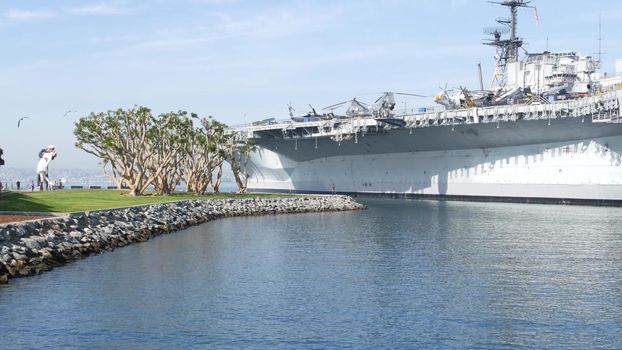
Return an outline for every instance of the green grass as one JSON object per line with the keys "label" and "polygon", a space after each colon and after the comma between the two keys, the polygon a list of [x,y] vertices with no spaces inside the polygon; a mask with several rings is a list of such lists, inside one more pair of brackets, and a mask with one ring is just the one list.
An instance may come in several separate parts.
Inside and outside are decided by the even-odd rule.
{"label": "green grass", "polygon": [[200,196],[187,193],[177,193],[167,196],[162,196],[152,193],[134,197],[128,195],[127,191],[117,190],[62,190],[58,191],[30,192],[6,192],[0,194],[0,211],[33,212],[47,212],[64,213],[140,205],[192,199],[238,198],[261,197],[283,197],[289,195],[281,194],[264,194],[252,193],[244,194],[226,193],[208,194]]}

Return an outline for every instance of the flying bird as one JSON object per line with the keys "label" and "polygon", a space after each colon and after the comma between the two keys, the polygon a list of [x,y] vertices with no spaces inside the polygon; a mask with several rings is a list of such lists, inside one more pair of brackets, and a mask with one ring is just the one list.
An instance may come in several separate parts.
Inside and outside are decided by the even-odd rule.
{"label": "flying bird", "polygon": [[64,113],[63,117],[66,117],[69,113],[76,112],[78,111],[72,110],[68,110],[68,111]]}
{"label": "flying bird", "polygon": [[28,117],[23,117],[19,119],[17,124],[18,128],[20,127],[22,120],[27,119],[32,119]]}

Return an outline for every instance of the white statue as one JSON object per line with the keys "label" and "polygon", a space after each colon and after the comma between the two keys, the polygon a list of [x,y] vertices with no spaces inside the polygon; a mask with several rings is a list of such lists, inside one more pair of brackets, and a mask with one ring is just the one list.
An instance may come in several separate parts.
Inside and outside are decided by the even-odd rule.
{"label": "white statue", "polygon": [[38,184],[41,191],[45,182],[46,189],[49,188],[48,168],[49,164],[57,155],[57,153],[54,145],[51,145],[46,148],[40,151],[39,156],[40,158],[37,165],[37,170]]}

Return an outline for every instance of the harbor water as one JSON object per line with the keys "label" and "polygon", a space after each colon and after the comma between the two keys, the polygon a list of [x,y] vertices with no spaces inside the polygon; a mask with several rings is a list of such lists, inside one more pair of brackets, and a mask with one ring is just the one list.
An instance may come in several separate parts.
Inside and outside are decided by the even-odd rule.
{"label": "harbor water", "polygon": [[147,349],[175,348],[254,349],[544,349],[622,349],[622,209],[599,207],[365,199],[368,211],[302,214],[222,219],[73,263],[35,277],[10,280],[10,284],[0,286],[0,349],[54,348]]}

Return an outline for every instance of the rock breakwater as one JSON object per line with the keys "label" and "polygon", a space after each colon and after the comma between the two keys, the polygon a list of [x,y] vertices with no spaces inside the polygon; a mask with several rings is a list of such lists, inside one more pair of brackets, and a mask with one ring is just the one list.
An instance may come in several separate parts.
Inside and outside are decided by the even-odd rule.
{"label": "rock breakwater", "polygon": [[5,283],[11,278],[34,275],[83,257],[135,243],[145,241],[155,236],[180,230],[190,226],[225,217],[273,214],[357,210],[366,208],[347,196],[305,196],[303,197],[255,198],[192,200],[70,214],[64,217],[0,225],[0,284]]}

